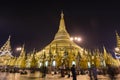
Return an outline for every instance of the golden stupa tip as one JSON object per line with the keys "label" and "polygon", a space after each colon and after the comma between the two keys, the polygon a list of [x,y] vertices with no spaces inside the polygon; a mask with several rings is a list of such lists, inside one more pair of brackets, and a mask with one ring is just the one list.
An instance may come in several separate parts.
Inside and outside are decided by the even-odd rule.
{"label": "golden stupa tip", "polygon": [[65,17],[64,16],[63,11],[61,11],[61,18]]}

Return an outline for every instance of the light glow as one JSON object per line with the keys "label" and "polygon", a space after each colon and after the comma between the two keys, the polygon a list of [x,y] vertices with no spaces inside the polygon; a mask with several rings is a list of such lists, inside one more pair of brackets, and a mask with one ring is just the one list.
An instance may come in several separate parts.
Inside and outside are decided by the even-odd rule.
{"label": "light glow", "polygon": [[76,62],[74,61],[72,61],[72,65],[76,65]]}
{"label": "light glow", "polygon": [[70,39],[72,42],[74,40],[72,36]]}
{"label": "light glow", "polygon": [[115,49],[116,52],[119,52],[120,50],[117,46]]}
{"label": "light glow", "polygon": [[88,64],[88,68],[91,68],[91,65],[89,61]]}
{"label": "light glow", "polygon": [[53,62],[53,66],[56,66],[56,62],[54,60]]}
{"label": "light glow", "polygon": [[46,60],[45,65],[48,66],[48,61],[47,62]]}
{"label": "light glow", "polygon": [[16,50],[17,51],[21,51],[22,48],[21,47],[17,47]]}
{"label": "light glow", "polygon": [[81,39],[83,38],[79,37],[74,36],[76,37],[71,37],[70,39],[71,41],[80,42],[83,40]]}
{"label": "light glow", "polygon": [[80,41],[83,40],[79,37],[78,36],[77,41]]}
{"label": "light glow", "polygon": [[77,40],[78,38],[79,37],[75,37],[74,40]]}

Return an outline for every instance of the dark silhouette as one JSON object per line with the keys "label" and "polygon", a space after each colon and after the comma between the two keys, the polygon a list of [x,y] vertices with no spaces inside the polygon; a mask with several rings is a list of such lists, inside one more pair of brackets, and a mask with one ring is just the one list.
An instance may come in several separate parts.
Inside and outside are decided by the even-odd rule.
{"label": "dark silhouette", "polygon": [[63,65],[61,68],[61,77],[65,77],[65,67]]}
{"label": "dark silhouette", "polygon": [[110,65],[108,65],[107,74],[108,72],[109,77],[111,80],[115,80],[115,68]]}
{"label": "dark silhouette", "polygon": [[67,71],[68,78],[70,78],[70,68],[68,67],[66,67],[66,71]]}
{"label": "dark silhouette", "polygon": [[98,80],[97,75],[97,68],[93,65],[92,64],[90,69],[89,67],[89,72],[90,80]]}
{"label": "dark silhouette", "polygon": [[45,66],[43,66],[42,71],[42,76],[43,78],[46,77],[47,71],[47,67]]}
{"label": "dark silhouette", "polygon": [[74,64],[71,68],[73,80],[77,80],[76,75],[76,71],[75,66]]}

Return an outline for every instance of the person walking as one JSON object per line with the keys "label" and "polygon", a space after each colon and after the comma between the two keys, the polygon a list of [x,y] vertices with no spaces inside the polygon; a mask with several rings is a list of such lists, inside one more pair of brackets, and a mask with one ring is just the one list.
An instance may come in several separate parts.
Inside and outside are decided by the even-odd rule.
{"label": "person walking", "polygon": [[94,79],[94,80],[98,80],[97,75],[97,68],[94,66],[93,65],[92,71]]}
{"label": "person walking", "polygon": [[76,72],[75,65],[72,65],[71,69],[73,80],[77,80],[76,76]]}
{"label": "person walking", "polygon": [[97,67],[96,69],[95,64],[94,66],[92,63],[91,68],[89,68],[89,72],[90,80],[98,80],[97,75]]}

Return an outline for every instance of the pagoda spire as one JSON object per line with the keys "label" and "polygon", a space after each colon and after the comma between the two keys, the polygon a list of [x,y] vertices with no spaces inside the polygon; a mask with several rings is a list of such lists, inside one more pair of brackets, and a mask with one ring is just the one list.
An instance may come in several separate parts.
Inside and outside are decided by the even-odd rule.
{"label": "pagoda spire", "polygon": [[9,36],[9,37],[5,44],[1,47],[0,51],[11,51],[10,40],[11,36]]}
{"label": "pagoda spire", "polygon": [[103,53],[105,61],[107,58],[107,51],[104,45],[103,47]]}
{"label": "pagoda spire", "polygon": [[64,15],[62,10],[61,13],[61,17],[58,31],[55,36],[55,39],[70,39],[70,37],[66,29],[64,18]]}
{"label": "pagoda spire", "polygon": [[63,31],[62,30],[66,31],[64,19],[64,15],[62,10],[61,15],[60,23],[59,27],[59,31]]}
{"label": "pagoda spire", "polygon": [[118,44],[116,44],[119,49],[120,47],[120,37],[117,31],[115,31],[116,35],[116,43]]}
{"label": "pagoda spire", "polygon": [[12,56],[11,53],[11,49],[10,40],[11,36],[10,35],[8,39],[5,43],[0,49],[1,54],[0,55],[10,54],[8,55]]}
{"label": "pagoda spire", "polygon": [[23,44],[20,55],[21,57],[25,57],[25,53],[24,44]]}

